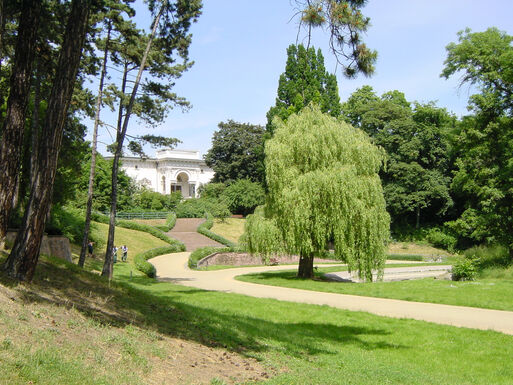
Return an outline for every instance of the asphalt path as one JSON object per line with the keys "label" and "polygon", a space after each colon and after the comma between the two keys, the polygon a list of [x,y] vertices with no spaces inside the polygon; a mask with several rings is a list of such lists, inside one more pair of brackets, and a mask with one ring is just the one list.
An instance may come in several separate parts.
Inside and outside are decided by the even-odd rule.
{"label": "asphalt path", "polygon": [[513,335],[513,312],[505,311],[427,303],[329,293],[263,285],[234,280],[236,276],[245,274],[286,269],[296,266],[269,266],[236,268],[213,271],[200,271],[188,269],[187,263],[190,252],[183,252],[159,256],[148,261],[156,267],[157,273],[157,279],[195,288],[241,294],[256,297],[311,304],[326,305],[337,308],[354,311],[362,311],[383,316],[398,318],[406,318],[448,325],[485,330],[492,330]]}

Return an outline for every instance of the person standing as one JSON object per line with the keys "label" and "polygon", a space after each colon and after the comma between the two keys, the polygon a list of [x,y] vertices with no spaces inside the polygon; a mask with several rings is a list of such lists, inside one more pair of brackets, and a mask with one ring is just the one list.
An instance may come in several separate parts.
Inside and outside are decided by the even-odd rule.
{"label": "person standing", "polygon": [[121,249],[122,249],[122,261],[125,262],[127,261],[127,257],[128,249],[126,245],[123,245]]}
{"label": "person standing", "polygon": [[113,255],[113,263],[117,263],[117,259],[118,249],[116,246],[114,246],[112,251]]}
{"label": "person standing", "polygon": [[90,258],[94,257],[93,256],[94,247],[94,243],[91,241],[90,240],[87,246],[88,248],[88,253]]}

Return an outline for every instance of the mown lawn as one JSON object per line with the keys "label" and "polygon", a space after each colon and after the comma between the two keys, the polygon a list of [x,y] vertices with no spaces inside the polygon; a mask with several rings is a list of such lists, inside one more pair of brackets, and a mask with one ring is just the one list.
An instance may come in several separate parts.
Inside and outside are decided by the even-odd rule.
{"label": "mown lawn", "polygon": [[240,276],[236,278],[243,281],[275,286],[280,286],[325,292],[397,299],[410,301],[427,302],[513,311],[513,279],[496,279],[490,278],[467,282],[458,282],[428,278],[417,280],[390,282],[356,283],[338,282],[329,282],[322,279],[322,274],[335,271],[342,271],[342,268],[325,268],[319,267],[316,280],[305,280],[296,278],[297,270],[270,272]]}
{"label": "mown lawn", "polygon": [[[279,384],[511,384],[513,369],[513,337],[495,332],[452,327],[411,320],[386,318],[360,312],[345,311],[328,307],[284,302],[226,293],[205,291],[152,280],[135,272],[131,276],[129,264],[117,264],[113,283],[62,262],[51,261],[40,266],[33,284],[17,286],[2,278],[0,284],[22,293],[18,299],[23,305],[18,315],[12,315],[7,304],[0,302],[0,331],[4,332],[0,346],[0,383],[15,384],[37,383],[42,384],[145,384],[152,378],[162,383],[174,383],[175,377],[165,377],[166,365],[171,365],[177,351],[169,351],[167,338],[176,337],[208,347],[236,352],[243,357],[257,359],[265,368],[270,378],[259,383]],[[79,318],[60,321],[60,309],[66,314],[78,313]],[[30,320],[39,326],[31,332],[24,325]],[[194,368],[199,375],[203,369],[201,365]],[[44,308],[32,307],[41,304]]]}
{"label": "mown lawn", "polygon": [[212,226],[211,231],[224,237],[236,243],[238,242],[239,238],[244,232],[244,227],[245,219],[237,218],[227,218],[225,219],[215,219],[213,227]]}

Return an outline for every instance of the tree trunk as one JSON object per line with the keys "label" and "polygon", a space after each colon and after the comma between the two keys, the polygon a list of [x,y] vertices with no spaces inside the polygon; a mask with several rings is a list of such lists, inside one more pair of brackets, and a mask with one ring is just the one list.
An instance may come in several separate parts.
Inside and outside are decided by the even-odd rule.
{"label": "tree trunk", "polygon": [[416,229],[419,229],[420,225],[420,206],[417,206],[416,213]]}
{"label": "tree trunk", "polygon": [[116,208],[117,200],[117,179],[119,168],[119,159],[121,156],[124,138],[125,138],[129,120],[143,72],[145,68],[147,59],[158,27],[160,18],[165,8],[166,2],[164,2],[155,18],[152,31],[145,50],[134,85],[129,102],[127,106],[123,123],[120,131],[118,127],[116,139],[117,144],[112,169],[112,180],[111,207],[106,255],[104,265],[102,271],[102,276],[107,276],[110,280],[112,277],[112,270],[113,266],[112,253],[112,249],[114,245]]}
{"label": "tree trunk", "polygon": [[305,278],[310,279],[314,278],[313,265],[313,259],[314,261],[313,255],[309,255],[311,256],[300,256],[300,257],[297,276],[299,278]]}
{"label": "tree trunk", "polygon": [[13,200],[18,179],[20,159],[24,131],[26,110],[30,93],[30,89],[32,66],[35,51],[37,30],[41,8],[41,1],[24,0],[22,6],[13,68],[10,80],[10,92],[7,104],[6,116],[3,124],[0,154],[0,243],[5,237],[9,218],[13,205]]}
{"label": "tree trunk", "polygon": [[111,27],[110,23],[109,23],[107,32],[102,69],[96,104],[95,119],[93,131],[93,135],[91,155],[90,175],[89,176],[88,194],[83,239],[78,265],[83,268],[85,261],[87,248],[89,241],[89,236],[91,217],[93,194],[93,190],[95,173],[97,149],[97,137],[101,106],[103,93],[104,81],[106,73],[108,58]]}
{"label": "tree trunk", "polygon": [[12,250],[5,264],[5,268],[10,276],[19,280],[31,281],[33,277],[37,263],[45,225],[51,202],[52,192],[57,166],[58,157],[62,139],[64,125],[78,70],[86,33],[91,0],[73,0],[59,57],[52,88],[48,101],[48,106],[39,144],[39,156],[34,175],[34,180],[31,186],[31,191],[21,227],[18,233]]}

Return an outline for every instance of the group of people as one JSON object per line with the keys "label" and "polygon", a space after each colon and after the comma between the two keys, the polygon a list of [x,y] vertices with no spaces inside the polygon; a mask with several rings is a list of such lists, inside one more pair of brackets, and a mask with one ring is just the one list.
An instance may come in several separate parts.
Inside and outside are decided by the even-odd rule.
{"label": "group of people", "polygon": [[113,255],[113,263],[117,263],[118,251],[119,250],[121,250],[122,253],[121,258],[122,261],[125,262],[127,261],[127,257],[128,249],[126,245],[122,245],[124,246],[118,247],[114,246],[112,251]]}
{"label": "group of people", "polygon": [[[128,251],[128,249],[126,245],[121,245],[123,246],[119,247],[114,246],[112,250],[113,262],[113,263],[117,263],[118,254],[118,250],[121,250],[122,253],[121,258],[122,261],[125,262],[127,261]],[[93,258],[94,245],[93,241],[88,243],[88,248],[89,256]]]}

